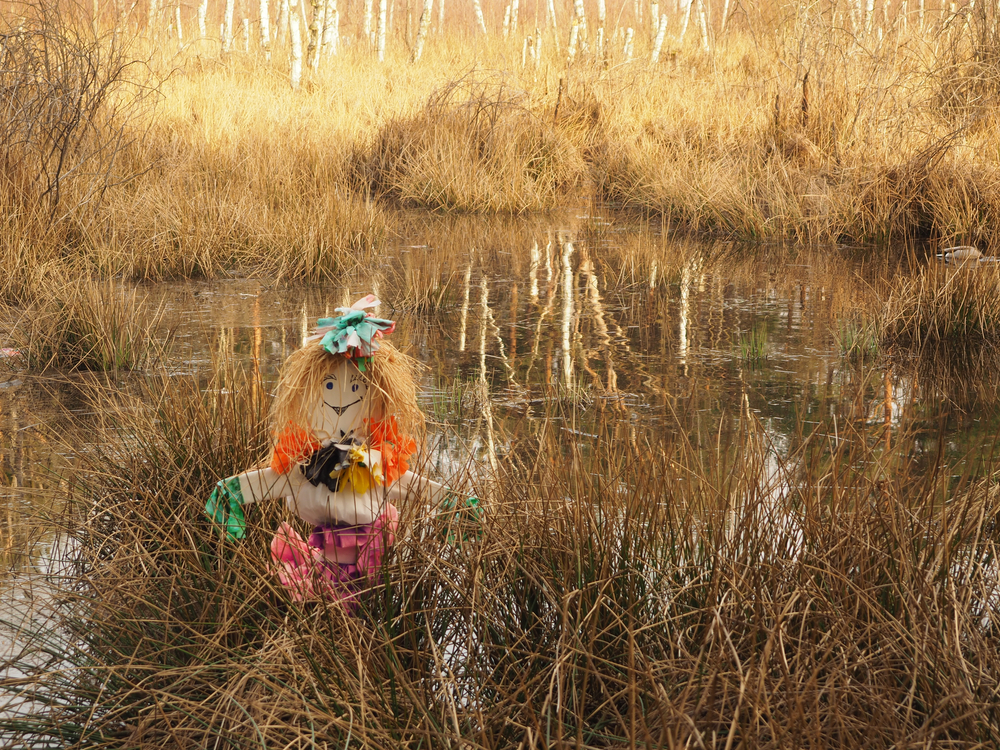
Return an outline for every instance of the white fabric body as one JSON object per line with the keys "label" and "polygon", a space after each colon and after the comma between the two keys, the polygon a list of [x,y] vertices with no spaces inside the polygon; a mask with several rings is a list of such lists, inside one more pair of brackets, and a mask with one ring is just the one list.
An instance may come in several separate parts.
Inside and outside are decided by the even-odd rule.
{"label": "white fabric body", "polygon": [[[308,523],[318,526],[336,524],[360,525],[373,523],[385,502],[397,503],[411,494],[427,494],[434,504],[442,500],[448,489],[438,483],[408,471],[389,487],[372,486],[366,493],[357,493],[351,488],[332,493],[325,485],[314,486],[305,477],[299,468],[295,467],[287,474],[280,474],[269,468],[248,471],[237,476],[245,504],[284,497],[289,510]],[[377,461],[380,453],[372,449],[369,460]]]}

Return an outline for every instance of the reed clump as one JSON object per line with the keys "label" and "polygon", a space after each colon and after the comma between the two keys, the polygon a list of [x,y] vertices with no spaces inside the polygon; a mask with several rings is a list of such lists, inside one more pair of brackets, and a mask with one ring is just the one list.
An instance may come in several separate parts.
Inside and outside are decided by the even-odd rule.
{"label": "reed clump", "polygon": [[104,371],[137,370],[152,364],[161,358],[166,344],[164,334],[158,331],[164,310],[150,306],[137,288],[125,286],[115,281],[102,281],[85,278],[70,280],[59,272],[36,279],[29,304],[17,309],[6,307],[7,317],[14,321],[8,338],[21,355],[20,359],[30,370],[41,371],[53,368],[70,371],[81,370]]}
{"label": "reed clump", "polygon": [[889,289],[880,324],[884,342],[918,350],[940,346],[962,349],[975,349],[996,341],[1000,330],[1000,273],[991,265],[978,263],[954,268],[936,264],[923,268],[917,274],[899,277]]}
{"label": "reed clump", "polygon": [[201,514],[213,481],[264,457],[266,400],[256,379],[234,373],[202,390],[196,384],[150,381],[134,403],[117,395],[98,398],[105,421],[98,449],[87,455],[73,492],[85,525],[77,572],[60,592],[59,625],[27,634],[36,660],[14,659],[25,676],[4,686],[35,707],[0,717],[0,736],[16,743],[165,747],[181,744],[232,746],[360,743],[365,746],[444,746],[463,741],[494,749],[540,739],[573,746],[846,747],[994,744],[1000,738],[998,600],[993,537],[1000,504],[992,465],[961,480],[911,460],[912,441],[898,438],[892,451],[860,411],[850,440],[826,441],[822,429],[778,458],[750,417],[704,456],[683,439],[635,444],[627,426],[609,420],[582,452],[551,430],[511,443],[501,475],[481,487],[485,516],[459,532],[417,500],[404,505],[401,538],[352,616],[333,602],[300,607],[275,586],[266,561],[267,535],[283,512],[273,507],[251,509],[247,541],[226,544]]}
{"label": "reed clump", "polygon": [[390,118],[380,129],[372,141],[357,148],[351,159],[352,177],[358,188],[373,196],[389,199],[404,207],[463,212],[516,213],[553,209],[583,184],[587,169],[577,146],[569,137],[544,119],[531,105],[527,93],[513,89],[506,83],[463,79],[441,88],[416,115]]}

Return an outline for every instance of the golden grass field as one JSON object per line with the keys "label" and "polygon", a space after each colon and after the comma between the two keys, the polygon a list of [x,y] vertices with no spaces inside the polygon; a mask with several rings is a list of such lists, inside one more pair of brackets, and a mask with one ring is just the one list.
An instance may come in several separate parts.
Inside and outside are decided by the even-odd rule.
{"label": "golden grass field", "polygon": [[[921,32],[913,6],[881,4],[869,27],[851,23],[851,4],[770,4],[752,11],[733,6],[723,29],[718,7],[709,26],[710,50],[703,49],[696,19],[679,42],[680,15],[671,14],[659,62],[650,62],[649,8],[634,38],[632,60],[624,58],[622,32],[636,23],[634,6],[609,7],[603,54],[597,55],[592,8],[588,51],[567,60],[568,7],[559,9],[560,37],[546,27],[542,6],[538,63],[525,56],[525,33],[477,35],[467,10],[450,8],[443,34],[433,27],[419,63],[409,62],[413,30],[398,17],[381,65],[357,30],[360,5],[344,17],[342,48],[290,87],[288,43],[274,45],[268,62],[256,44],[222,55],[217,40],[190,40],[180,49],[168,30],[127,16],[119,40],[106,31],[84,51],[111,82],[88,122],[98,123],[66,151],[81,167],[62,176],[57,207],[39,174],[45,140],[34,131],[7,149],[6,219],[0,247],[5,257],[78,261],[101,275],[143,279],[222,275],[233,270],[284,278],[318,278],[367,259],[389,240],[392,208],[407,207],[441,212],[524,213],[595,201],[662,217],[670,228],[743,240],[794,240],[862,245],[884,255],[913,239],[996,248],[998,211],[997,14],[991,6],[927,7]],[[114,130],[117,141],[98,155],[94,142]],[[116,59],[146,61],[114,69]]]}

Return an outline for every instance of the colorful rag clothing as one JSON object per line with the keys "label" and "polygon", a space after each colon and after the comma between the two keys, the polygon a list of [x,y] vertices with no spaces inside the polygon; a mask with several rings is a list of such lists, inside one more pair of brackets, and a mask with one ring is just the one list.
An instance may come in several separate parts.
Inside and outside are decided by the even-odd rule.
{"label": "colorful rag clothing", "polygon": [[[282,523],[271,544],[271,554],[280,582],[289,589],[296,602],[325,598],[340,600],[349,611],[353,610],[362,579],[380,566],[386,550],[393,545],[398,525],[398,512],[394,505],[387,504],[372,524],[356,526],[340,525],[315,526],[307,542],[288,523]],[[339,563],[335,561],[336,556],[350,557],[352,551],[356,551],[355,563]]]}
{"label": "colorful rag clothing", "polygon": [[270,466],[278,474],[288,474],[297,464],[301,463],[321,447],[319,442],[312,438],[309,432],[302,427],[289,423],[278,436],[272,455]]}
{"label": "colorful rag clothing", "polygon": [[367,423],[372,448],[381,452],[382,469],[386,484],[391,485],[409,470],[408,458],[415,453],[417,448],[416,443],[411,437],[400,432],[395,416],[390,416],[386,419],[380,420],[363,420]]}

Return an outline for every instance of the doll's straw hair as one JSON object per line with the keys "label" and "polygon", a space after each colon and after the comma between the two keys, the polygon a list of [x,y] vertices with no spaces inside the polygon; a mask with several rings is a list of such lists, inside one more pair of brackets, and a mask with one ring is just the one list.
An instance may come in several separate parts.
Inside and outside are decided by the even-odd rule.
{"label": "doll's straw hair", "polygon": [[[388,342],[382,341],[362,374],[372,391],[369,406],[369,418],[378,419],[394,414],[402,433],[413,436],[421,435],[424,427],[424,417],[417,403],[416,377],[419,365],[413,358],[405,355]],[[308,428],[316,404],[322,397],[322,384],[329,373],[347,357],[330,353],[317,343],[309,344],[290,355],[283,367],[271,416],[271,428],[276,434],[290,424]]]}

